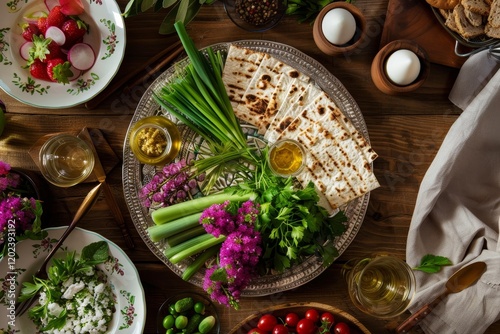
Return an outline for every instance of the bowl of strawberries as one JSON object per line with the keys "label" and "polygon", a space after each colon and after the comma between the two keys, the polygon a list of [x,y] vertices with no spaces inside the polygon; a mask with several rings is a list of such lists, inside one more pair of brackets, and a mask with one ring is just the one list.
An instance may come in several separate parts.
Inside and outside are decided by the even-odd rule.
{"label": "bowl of strawberries", "polygon": [[7,94],[24,103],[36,107],[54,109],[71,107],[90,100],[106,87],[116,74],[124,56],[126,39],[124,22],[119,8],[115,1],[73,0],[27,0],[6,2],[2,6],[6,7],[0,9],[0,86]]}

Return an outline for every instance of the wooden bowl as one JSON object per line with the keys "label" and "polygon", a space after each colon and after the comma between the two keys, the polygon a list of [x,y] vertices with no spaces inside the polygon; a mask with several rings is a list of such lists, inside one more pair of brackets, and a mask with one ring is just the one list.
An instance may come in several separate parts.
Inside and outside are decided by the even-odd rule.
{"label": "wooden bowl", "polygon": [[370,331],[356,319],[356,318],[344,311],[332,306],[320,303],[311,302],[305,303],[288,303],[276,305],[263,310],[248,317],[241,322],[232,329],[228,334],[247,334],[252,329],[256,327],[259,319],[262,315],[269,313],[284,320],[286,314],[292,312],[297,313],[299,317],[303,317],[305,312],[309,309],[316,309],[320,314],[323,312],[329,312],[333,314],[336,323],[343,322],[349,326],[351,334],[370,334]]}
{"label": "wooden bowl", "polygon": [[[377,88],[384,93],[391,95],[401,94],[411,92],[419,88],[424,82],[428,76],[430,68],[430,64],[425,50],[416,43],[410,40],[397,40],[392,42],[391,42],[385,46],[378,52],[373,61],[371,67],[371,74],[372,80]],[[415,81],[414,81],[408,85],[402,86],[393,83],[388,77],[385,68],[388,57],[393,53],[401,49],[408,49],[416,54],[420,61],[421,69],[419,74]]]}
{"label": "wooden bowl", "polygon": [[[362,42],[366,35],[366,19],[360,9],[350,3],[342,2],[333,2],[322,9],[315,20],[313,28],[313,37],[316,44],[321,51],[328,55],[334,56],[344,54],[351,54]],[[344,45],[336,45],[329,42],[324,35],[322,29],[322,23],[323,19],[328,12],[335,8],[342,8],[348,11],[353,15],[356,22],[356,31],[352,39]]]}

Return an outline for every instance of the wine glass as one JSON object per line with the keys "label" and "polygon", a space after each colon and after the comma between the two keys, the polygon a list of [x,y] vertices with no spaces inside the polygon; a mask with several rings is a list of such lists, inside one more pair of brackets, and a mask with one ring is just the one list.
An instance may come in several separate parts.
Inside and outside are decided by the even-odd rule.
{"label": "wine glass", "polygon": [[348,284],[348,292],[351,299],[355,306],[365,313],[378,318],[390,318],[398,316],[406,310],[415,295],[416,287],[415,277],[413,272],[406,262],[394,256],[383,254],[373,256],[361,259],[352,260],[347,262],[342,269],[342,273]]}

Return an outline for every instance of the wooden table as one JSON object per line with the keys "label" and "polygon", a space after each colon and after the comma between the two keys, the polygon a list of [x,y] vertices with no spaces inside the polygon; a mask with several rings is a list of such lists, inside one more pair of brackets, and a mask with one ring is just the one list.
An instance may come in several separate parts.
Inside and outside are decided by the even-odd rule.
{"label": "wooden table", "polygon": [[[402,96],[388,96],[377,90],[369,75],[371,62],[378,50],[387,8],[387,0],[359,0],[355,2],[366,16],[370,35],[364,46],[351,56],[331,57],[321,53],[314,43],[312,36],[312,26],[306,23],[298,24],[295,17],[285,17],[276,28],[264,33],[248,33],[236,27],[227,17],[220,1],[211,6],[205,6],[193,22],[188,25],[188,31],[199,48],[216,43],[246,39],[262,39],[286,43],[304,52],[326,66],[345,86],[357,102],[364,116],[372,144],[379,157],[374,164],[375,173],[382,186],[371,193],[370,203],[361,229],[352,243],[335,264],[311,282],[291,291],[263,297],[243,299],[239,311],[219,306],[223,334],[248,315],[266,307],[285,302],[304,302],[313,301],[329,304],[353,314],[374,333],[386,333],[398,321],[381,321],[365,315],[356,309],[347,297],[345,284],[340,275],[340,267],[346,260],[372,252],[384,251],[405,259],[406,238],[420,183],[448,130],[461,111],[448,101],[448,94],[458,73],[458,69],[435,64],[431,65],[430,75],[423,86],[413,93]],[[117,156],[121,158],[125,135],[136,106],[148,83],[133,89],[129,95],[118,92],[110,97],[94,110],[87,110],[83,105],[66,109],[48,110],[29,107],[0,92],[0,98],[7,106],[7,126],[0,140],[0,159],[16,167],[38,170],[27,151],[37,139],[47,134],[69,130],[78,131],[86,126],[100,129]],[[150,252],[136,231],[125,204],[122,188],[122,174],[121,165],[108,172],[108,181],[125,217],[126,222],[133,234],[136,249],[128,249],[102,195],[94,207],[81,222],[80,227],[102,234],[124,248],[137,267],[146,294],[147,314],[145,333],[155,333],[156,311],[165,299],[177,290],[201,290],[177,277]],[[127,35],[126,55],[115,80],[156,54],[176,40],[177,36],[163,36],[156,33],[165,13],[149,13],[126,19]],[[50,226],[67,225],[84,197],[94,184],[87,183],[64,189],[47,185],[46,189],[49,194],[45,209]],[[500,323],[495,323],[487,333],[499,333]],[[124,9],[127,0],[119,0],[120,7]]]}

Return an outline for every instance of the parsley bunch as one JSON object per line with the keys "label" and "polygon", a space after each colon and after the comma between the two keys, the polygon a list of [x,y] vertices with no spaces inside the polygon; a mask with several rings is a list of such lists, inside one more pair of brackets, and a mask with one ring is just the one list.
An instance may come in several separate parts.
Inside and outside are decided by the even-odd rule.
{"label": "parsley bunch", "polygon": [[347,218],[341,210],[335,216],[330,217],[326,209],[318,205],[319,198],[312,181],[303,189],[296,185],[296,178],[284,178],[274,175],[269,168],[265,157],[268,153],[267,147],[262,153],[263,157],[260,163],[256,168],[253,179],[239,185],[242,191],[250,189],[257,194],[256,202],[260,203],[260,214],[255,226],[262,236],[262,254],[259,266],[262,275],[269,269],[281,272],[302,261],[307,257],[315,254],[321,257],[325,266],[329,266],[339,254],[333,242],[336,237],[341,235],[346,229],[345,224]]}

